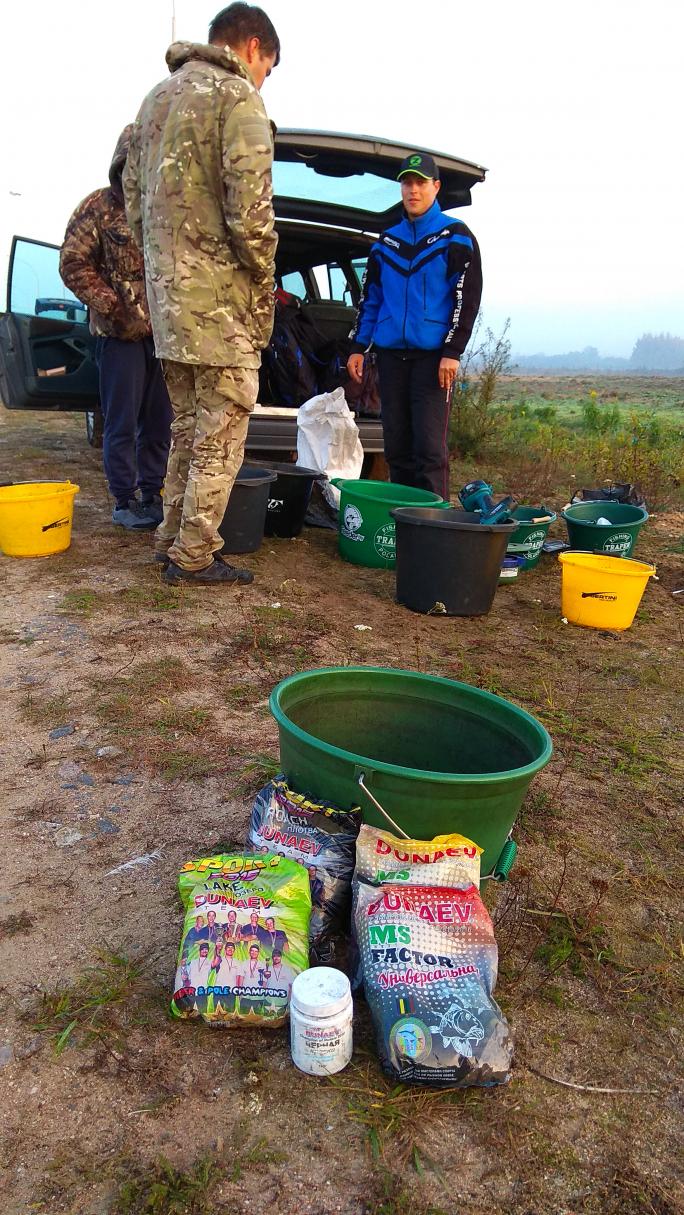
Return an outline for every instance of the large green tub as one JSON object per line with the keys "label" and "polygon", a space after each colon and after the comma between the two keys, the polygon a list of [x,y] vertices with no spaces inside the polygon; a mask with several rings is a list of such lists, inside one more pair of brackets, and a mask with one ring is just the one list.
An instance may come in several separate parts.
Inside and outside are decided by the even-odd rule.
{"label": "large green tub", "polygon": [[408,836],[423,839],[458,831],[483,847],[482,875],[494,869],[533,776],[549,762],[553,747],[548,733],[534,717],[502,698],[459,682],[406,671],[368,667],[318,669],[288,677],[273,689],[269,705],[279,727],[282,772],[294,788],[347,808],[359,803],[367,822],[386,828],[387,823],[361,789],[358,782],[360,774],[374,796]]}

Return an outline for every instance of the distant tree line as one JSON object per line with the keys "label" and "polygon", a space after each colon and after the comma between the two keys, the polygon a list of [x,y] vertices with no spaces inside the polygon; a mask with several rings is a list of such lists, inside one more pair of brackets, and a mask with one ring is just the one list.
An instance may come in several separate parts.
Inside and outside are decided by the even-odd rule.
{"label": "distant tree line", "polygon": [[637,339],[629,361],[634,369],[673,371],[684,369],[684,339],[672,335],[668,333],[654,334],[646,333]]}
{"label": "distant tree line", "polygon": [[684,375],[684,339],[667,333],[656,334],[646,333],[637,339],[629,359],[613,356],[601,356],[596,347],[588,346],[582,350],[553,355],[541,353],[532,355],[512,355],[513,370],[561,372],[567,371],[632,372],[678,373]]}

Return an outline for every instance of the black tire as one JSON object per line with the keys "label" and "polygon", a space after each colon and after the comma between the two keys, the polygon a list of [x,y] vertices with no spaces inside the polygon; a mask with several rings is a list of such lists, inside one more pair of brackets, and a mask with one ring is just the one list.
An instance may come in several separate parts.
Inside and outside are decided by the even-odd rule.
{"label": "black tire", "polygon": [[96,408],[93,410],[88,410],[85,414],[87,439],[90,446],[97,449],[101,449],[103,445],[103,417],[100,409]]}

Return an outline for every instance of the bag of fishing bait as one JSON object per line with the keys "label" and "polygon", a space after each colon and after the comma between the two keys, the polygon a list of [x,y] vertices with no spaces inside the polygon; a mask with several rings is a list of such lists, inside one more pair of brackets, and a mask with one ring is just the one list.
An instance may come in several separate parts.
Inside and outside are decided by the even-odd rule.
{"label": "bag of fishing bait", "polygon": [[332,963],[340,952],[340,938],[348,932],[352,875],[354,871],[356,843],[360,822],[360,809],[344,811],[329,803],[316,801],[291,789],[282,777],[277,777],[256,794],[248,832],[248,846],[258,852],[267,850],[299,862],[308,871],[311,887],[310,951],[312,963]]}
{"label": "bag of fishing bait", "polygon": [[188,862],[179,874],[179,889],[185,912],[171,1007],[173,1015],[183,1018],[200,1018],[212,1025],[280,1026],[287,1018],[292,983],[297,974],[309,967],[308,936],[311,902],[309,875],[301,865],[277,854],[246,854],[232,855],[221,854]]}
{"label": "bag of fishing bait", "polygon": [[507,1082],[514,1048],[508,1023],[493,997],[497,973],[498,953],[492,923],[475,885],[467,889],[397,884],[374,886],[359,880],[355,893],[354,926],[360,957],[364,989],[376,1031],[379,1056],[385,1072],[398,1082],[448,1087],[491,1086]]}
{"label": "bag of fishing bait", "polygon": [[378,886],[387,882],[399,884],[456,887],[480,886],[480,857],[483,850],[472,841],[458,834],[441,835],[429,841],[400,838],[387,831],[364,823],[360,829],[356,850],[355,878]]}

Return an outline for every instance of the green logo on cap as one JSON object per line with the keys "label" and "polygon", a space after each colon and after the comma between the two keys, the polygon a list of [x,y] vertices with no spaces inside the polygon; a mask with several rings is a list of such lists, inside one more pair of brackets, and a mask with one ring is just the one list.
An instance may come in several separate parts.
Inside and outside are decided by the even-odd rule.
{"label": "green logo on cap", "polygon": [[417,166],[422,164],[422,157],[419,155],[414,155],[409,158],[409,164],[412,166]]}

